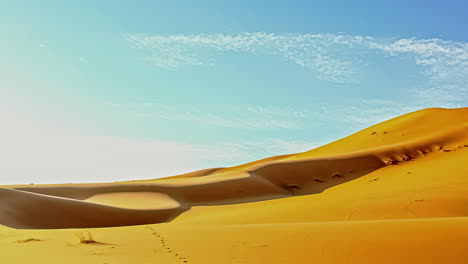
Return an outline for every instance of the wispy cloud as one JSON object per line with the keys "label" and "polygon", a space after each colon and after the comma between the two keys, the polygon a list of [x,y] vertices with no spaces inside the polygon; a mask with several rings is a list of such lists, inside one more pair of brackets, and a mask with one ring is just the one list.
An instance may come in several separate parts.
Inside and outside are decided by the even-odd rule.
{"label": "wispy cloud", "polygon": [[468,79],[468,43],[435,39],[418,39],[414,38],[384,39],[365,36],[342,34],[278,34],[257,32],[255,33],[243,33],[235,35],[215,34],[181,35],[162,35],[128,34],[124,37],[136,48],[147,50],[151,54],[147,59],[159,67],[166,69],[173,70],[185,65],[203,65],[212,58],[213,54],[217,54],[229,52],[241,52],[256,55],[273,55],[285,58],[296,64],[308,69],[318,77],[333,82],[341,83],[348,82],[359,82],[356,76],[363,54],[379,54],[389,56],[404,56],[412,58],[416,64],[422,67],[422,73],[426,75],[428,82],[418,87],[409,87],[407,92],[422,104],[426,103],[436,106],[455,107],[460,106],[460,101],[466,100]]}
{"label": "wispy cloud", "polygon": [[424,67],[424,74],[428,77],[429,83],[424,87],[414,87],[408,91],[419,100],[421,105],[448,107],[461,107],[464,100],[467,100],[468,70],[468,43],[443,40],[439,39],[425,39],[408,38],[404,39],[399,39],[391,43],[387,44],[373,42],[370,46],[387,52],[392,56],[405,55],[409,55],[413,57],[416,64]]}
{"label": "wispy cloud", "polygon": [[389,44],[372,43],[372,46],[382,50],[388,51],[391,55],[408,54],[413,55],[417,64],[426,67],[426,74],[434,81],[449,81],[454,83],[467,82],[468,78],[467,74],[468,70],[468,43],[462,42],[449,41],[438,39],[425,39],[408,38],[397,40]]}
{"label": "wispy cloud", "polygon": [[88,63],[89,61],[87,58],[83,57],[79,57],[79,61],[83,63]]}
{"label": "wispy cloud", "polygon": [[176,69],[183,65],[203,65],[207,59],[199,57],[199,52],[210,49],[220,52],[243,52],[258,55],[274,55],[283,57],[316,73],[318,77],[331,81],[340,83],[352,80],[352,62],[332,56],[330,51],[341,46],[352,46],[367,40],[367,37],[357,36],[325,34],[281,35],[258,32],[256,33],[244,33],[236,35],[214,34],[184,35],[158,35],[154,36],[142,34],[128,34],[124,37],[136,48],[145,49],[151,53],[149,60],[159,67],[170,70]]}
{"label": "wispy cloud", "polygon": [[112,106],[125,109],[127,113],[134,116],[168,120],[187,123],[194,123],[220,127],[239,129],[294,129],[302,127],[302,117],[304,117],[304,112],[290,108],[273,108],[244,105],[230,106],[226,105],[218,106],[214,105],[210,108],[206,109],[202,109],[192,106],[185,106],[162,104],[149,103],[117,104],[113,103]]}

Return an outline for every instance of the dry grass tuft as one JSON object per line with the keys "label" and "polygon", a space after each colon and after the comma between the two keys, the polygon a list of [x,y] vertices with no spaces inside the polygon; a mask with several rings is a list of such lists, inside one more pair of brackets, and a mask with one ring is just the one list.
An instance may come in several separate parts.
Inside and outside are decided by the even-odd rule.
{"label": "dry grass tuft", "polygon": [[93,244],[98,243],[92,236],[90,232],[81,232],[77,234],[77,235],[81,244]]}

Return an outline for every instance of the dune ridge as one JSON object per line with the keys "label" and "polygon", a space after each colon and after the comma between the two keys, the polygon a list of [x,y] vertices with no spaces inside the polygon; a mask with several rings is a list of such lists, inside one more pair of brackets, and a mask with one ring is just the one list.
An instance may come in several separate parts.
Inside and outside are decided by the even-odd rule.
{"label": "dune ridge", "polygon": [[[214,168],[161,179],[119,183],[32,186],[7,186],[0,189],[0,224],[18,228],[59,228],[106,227],[171,222],[192,222],[215,221],[227,223],[233,221],[218,216],[226,207],[239,209],[233,210],[234,214],[247,212],[263,203],[269,208],[282,206],[293,201],[323,198],[314,195],[328,192],[372,175],[386,172],[388,167],[402,167],[425,160],[433,156],[444,155],[454,157],[452,152],[458,151],[457,160],[466,156],[468,145],[468,107],[459,109],[427,109],[408,114],[365,129],[348,137],[307,152],[272,157],[229,168]],[[125,199],[135,198],[142,204],[152,204],[149,208],[136,204],[125,203]],[[349,211],[346,217],[335,220],[350,220],[358,214]],[[387,208],[393,206],[391,202],[381,208]],[[459,216],[468,216],[463,209]]]}

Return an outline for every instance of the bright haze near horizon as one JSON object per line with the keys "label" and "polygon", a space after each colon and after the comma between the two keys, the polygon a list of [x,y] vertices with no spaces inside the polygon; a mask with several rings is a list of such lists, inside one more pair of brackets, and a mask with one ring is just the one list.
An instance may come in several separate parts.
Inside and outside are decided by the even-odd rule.
{"label": "bright haze near horizon", "polygon": [[235,165],[270,156],[305,151],[340,138],[389,118],[428,107],[466,107],[468,102],[468,21],[466,1],[137,1],[0,1],[0,125],[0,184],[39,183],[96,182],[157,178],[205,168]]}

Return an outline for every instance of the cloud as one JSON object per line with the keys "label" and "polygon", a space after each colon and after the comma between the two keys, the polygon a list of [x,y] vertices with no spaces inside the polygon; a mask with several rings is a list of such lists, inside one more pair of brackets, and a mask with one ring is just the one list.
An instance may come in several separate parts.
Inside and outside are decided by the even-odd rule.
{"label": "cloud", "polygon": [[212,126],[239,129],[247,130],[258,129],[296,129],[302,127],[303,112],[289,108],[272,108],[244,105],[231,106],[223,105],[218,106],[214,105],[210,108],[202,110],[193,106],[183,106],[151,103],[115,104],[110,105],[112,106],[125,109],[128,114],[139,117],[161,119],[180,122],[202,124]]}
{"label": "cloud", "polygon": [[81,57],[80,56],[79,61],[83,63],[88,63],[89,61],[87,58]]}
{"label": "cloud", "polygon": [[285,58],[316,73],[318,77],[334,82],[342,83],[352,80],[352,62],[344,60],[331,56],[329,50],[343,46],[351,46],[366,41],[366,37],[358,36],[323,34],[285,35],[258,32],[256,33],[244,33],[236,35],[214,34],[184,35],[163,35],[127,34],[125,38],[133,47],[149,51],[152,55],[147,59],[157,66],[169,70],[174,70],[184,65],[202,65],[206,62],[197,53],[206,50],[213,50],[219,53],[228,52],[241,52],[259,55],[273,55]]}
{"label": "cloud", "polygon": [[390,44],[373,43],[369,46],[388,52],[391,56],[408,55],[413,57],[416,64],[421,66],[425,69],[424,74],[428,77],[429,81],[425,87],[410,88],[409,92],[418,99],[420,104],[424,105],[446,107],[461,107],[467,98],[468,72],[468,43],[443,40],[439,39],[426,39],[406,38],[396,40]]}
{"label": "cloud", "polygon": [[260,32],[248,33],[233,35],[215,34],[181,35],[162,35],[128,34],[124,37],[133,47],[147,51],[151,54],[147,59],[157,66],[169,70],[175,70],[185,65],[204,65],[216,54],[231,52],[240,52],[255,55],[270,55],[282,57],[309,70],[319,78],[337,83],[353,83],[360,82],[355,75],[365,54],[375,54],[385,56],[405,56],[413,59],[416,64],[420,66],[427,77],[428,82],[418,87],[408,87],[408,94],[423,104],[430,104],[443,107],[459,107],[461,102],[466,101],[468,80],[468,43],[435,39],[397,38],[387,39],[345,34],[277,34]]}
{"label": "cloud", "polygon": [[410,54],[414,56],[417,64],[426,67],[426,74],[434,81],[450,81],[456,83],[466,83],[468,80],[467,71],[468,73],[468,43],[462,42],[449,41],[438,39],[425,39],[408,38],[397,40],[387,45],[375,44],[375,47],[387,51],[392,55],[405,54]]}

